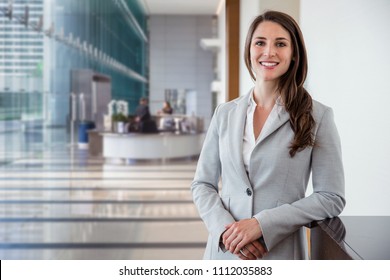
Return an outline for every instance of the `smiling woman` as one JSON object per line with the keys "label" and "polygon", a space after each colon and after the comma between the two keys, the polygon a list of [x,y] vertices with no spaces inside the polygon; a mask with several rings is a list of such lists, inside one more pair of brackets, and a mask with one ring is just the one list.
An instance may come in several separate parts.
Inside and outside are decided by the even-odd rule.
{"label": "smiling woman", "polygon": [[[204,259],[241,259],[245,260],[264,259],[302,259],[306,258],[305,245],[305,231],[303,226],[313,221],[339,215],[345,206],[344,189],[344,176],[339,136],[334,122],[332,109],[312,99],[303,86],[307,72],[307,60],[305,46],[302,34],[298,25],[291,16],[280,12],[268,11],[254,19],[247,34],[244,57],[246,65],[254,82],[254,87],[245,95],[221,105],[216,109],[201,152],[192,186],[193,199],[208,230],[209,235]],[[305,196],[310,174],[312,172],[313,194]],[[223,181],[220,195],[219,193],[219,181]]]}
{"label": "smiling woman", "polygon": [[263,79],[264,82],[274,80],[286,73],[290,65],[292,58],[293,49],[292,48],[291,39],[289,33],[277,23],[267,21],[258,25],[253,34],[250,46],[251,62],[253,72],[257,79]]}

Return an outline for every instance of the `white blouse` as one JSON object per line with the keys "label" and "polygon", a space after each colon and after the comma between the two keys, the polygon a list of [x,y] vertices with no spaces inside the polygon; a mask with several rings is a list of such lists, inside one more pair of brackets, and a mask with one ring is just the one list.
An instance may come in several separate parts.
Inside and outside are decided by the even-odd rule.
{"label": "white blouse", "polygon": [[253,123],[254,113],[257,105],[253,98],[253,90],[249,99],[246,120],[243,138],[243,160],[246,171],[249,172],[250,164],[250,159],[252,152],[257,144],[261,138],[261,135],[265,133],[272,125],[278,117],[279,114],[284,107],[280,103],[280,96],[276,101],[260,133],[255,140]]}

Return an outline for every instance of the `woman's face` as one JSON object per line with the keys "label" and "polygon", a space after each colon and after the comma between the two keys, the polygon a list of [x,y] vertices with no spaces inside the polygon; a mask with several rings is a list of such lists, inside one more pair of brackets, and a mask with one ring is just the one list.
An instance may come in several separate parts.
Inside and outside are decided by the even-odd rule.
{"label": "woman's face", "polygon": [[256,77],[256,81],[272,81],[277,82],[280,77],[288,71],[293,55],[293,50],[291,38],[287,30],[277,23],[269,21],[264,21],[258,25],[253,34],[250,47],[250,53],[251,65]]}

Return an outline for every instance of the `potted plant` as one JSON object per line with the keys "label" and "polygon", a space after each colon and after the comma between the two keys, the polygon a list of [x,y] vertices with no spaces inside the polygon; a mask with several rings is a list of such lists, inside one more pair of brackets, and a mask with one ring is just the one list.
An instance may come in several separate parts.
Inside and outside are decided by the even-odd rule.
{"label": "potted plant", "polygon": [[119,133],[124,133],[125,131],[126,124],[128,121],[128,117],[122,113],[120,112],[112,115],[113,131]]}
{"label": "potted plant", "polygon": [[120,133],[124,133],[126,129],[126,124],[128,121],[128,104],[126,101],[122,100],[112,100],[107,104],[108,108],[108,115],[111,116],[112,130],[114,132]]}

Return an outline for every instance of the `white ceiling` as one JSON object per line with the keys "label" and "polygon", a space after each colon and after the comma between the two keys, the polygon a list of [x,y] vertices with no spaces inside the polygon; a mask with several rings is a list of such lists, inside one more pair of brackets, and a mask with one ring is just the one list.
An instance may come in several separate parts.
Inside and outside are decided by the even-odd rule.
{"label": "white ceiling", "polygon": [[217,10],[219,3],[224,0],[142,0],[139,2],[143,2],[147,13],[152,15],[155,14],[193,15],[215,15]]}

